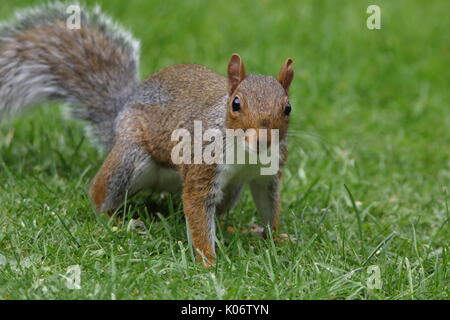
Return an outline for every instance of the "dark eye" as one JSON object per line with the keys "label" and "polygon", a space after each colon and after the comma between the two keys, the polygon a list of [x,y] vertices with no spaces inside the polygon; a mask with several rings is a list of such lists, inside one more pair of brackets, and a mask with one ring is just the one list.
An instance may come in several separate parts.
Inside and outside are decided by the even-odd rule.
{"label": "dark eye", "polygon": [[290,103],[287,103],[285,106],[284,111],[285,115],[289,115],[291,111],[292,108],[291,107]]}
{"label": "dark eye", "polygon": [[240,101],[238,97],[235,97],[232,103],[232,109],[235,113],[236,112],[240,110]]}

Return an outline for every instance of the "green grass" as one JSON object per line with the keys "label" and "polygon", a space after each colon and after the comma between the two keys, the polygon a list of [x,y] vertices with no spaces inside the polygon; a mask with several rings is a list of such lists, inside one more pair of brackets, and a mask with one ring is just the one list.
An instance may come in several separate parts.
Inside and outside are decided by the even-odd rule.
{"label": "green grass", "polygon": [[[250,1],[231,2],[207,1],[101,1],[104,11],[132,31],[142,41],[141,72],[142,78],[166,65],[182,62],[201,63],[223,74],[230,54],[239,51],[249,72],[275,75],[286,57],[293,57],[296,74],[291,90],[293,108],[289,158],[283,181],[281,231],[296,237],[299,241],[277,244],[248,235],[229,234],[224,227],[218,228],[219,247],[217,267],[206,270],[194,264],[179,199],[150,195],[167,213],[162,219],[146,215],[143,203],[147,198],[143,196],[127,203],[126,216],[138,212],[149,230],[146,235],[128,230],[128,218],[117,223],[95,213],[87,197],[87,188],[103,158],[84,137],[81,123],[63,120],[56,105],[34,110],[0,128],[0,299],[216,299],[449,299],[449,293],[450,119],[449,104],[450,24],[447,16],[450,6],[448,1]],[[260,221],[247,191],[238,206],[224,218],[225,224],[242,230]],[[382,29],[374,31],[366,29],[366,9],[369,4],[379,4],[382,12]],[[81,266],[81,290],[68,290],[62,276],[72,264]],[[380,267],[382,289],[369,289],[367,283],[371,264]],[[8,18],[19,4],[9,1],[0,7],[0,19]],[[20,7],[37,2],[19,1]]]}

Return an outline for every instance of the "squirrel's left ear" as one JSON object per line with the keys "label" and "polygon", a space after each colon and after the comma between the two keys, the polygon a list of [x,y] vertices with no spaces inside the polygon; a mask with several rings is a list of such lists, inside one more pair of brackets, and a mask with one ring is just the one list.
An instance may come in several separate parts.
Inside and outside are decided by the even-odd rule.
{"label": "squirrel's left ear", "polygon": [[229,93],[230,95],[234,92],[238,85],[245,79],[246,75],[244,64],[242,59],[239,55],[235,53],[231,57],[228,64],[228,68],[227,73],[228,71]]}
{"label": "squirrel's left ear", "polygon": [[283,87],[287,94],[290,85],[293,79],[294,71],[291,65],[292,65],[293,61],[291,58],[287,58],[283,66],[280,70],[278,74],[278,80]]}

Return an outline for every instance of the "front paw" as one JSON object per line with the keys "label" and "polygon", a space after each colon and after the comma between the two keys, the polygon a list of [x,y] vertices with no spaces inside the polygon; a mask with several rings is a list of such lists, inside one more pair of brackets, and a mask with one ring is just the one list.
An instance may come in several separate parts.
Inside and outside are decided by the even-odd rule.
{"label": "front paw", "polygon": [[295,242],[298,241],[296,240],[298,239],[293,236],[287,235],[289,234],[281,233],[283,234],[278,234],[273,236],[273,241],[278,243],[279,242],[284,242],[288,240]]}

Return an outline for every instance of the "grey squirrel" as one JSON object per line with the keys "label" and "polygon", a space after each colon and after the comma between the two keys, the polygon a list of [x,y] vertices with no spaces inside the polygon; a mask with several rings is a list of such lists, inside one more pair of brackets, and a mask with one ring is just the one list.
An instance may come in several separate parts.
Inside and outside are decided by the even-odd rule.
{"label": "grey squirrel", "polygon": [[[138,75],[139,43],[129,33],[120,28],[97,10],[81,9],[80,29],[67,29],[65,7],[61,4],[51,4],[23,12],[14,22],[3,24],[0,28],[0,120],[11,114],[19,112],[44,100],[55,100],[69,103],[74,116],[86,121],[96,145],[109,154],[91,183],[90,196],[97,211],[110,214],[122,203],[126,195],[130,196],[145,188],[156,190],[182,193],[183,210],[187,220],[198,260],[206,267],[215,264],[215,234],[214,215],[231,210],[237,202],[245,184],[249,184],[256,207],[262,215],[265,224],[277,231],[280,208],[280,188],[281,170],[287,158],[287,132],[291,109],[288,98],[288,90],[293,78],[292,59],[286,59],[276,78],[268,76],[247,74],[241,57],[234,53],[228,62],[227,78],[199,64],[180,64],[167,67],[151,75],[140,84]],[[175,129],[185,129],[192,133],[194,121],[201,121],[204,128],[213,128],[225,133],[226,129],[256,129],[255,138],[259,141],[261,128],[279,131],[280,167],[274,175],[259,175],[244,165],[173,163],[171,152],[176,143],[170,136]]]}

